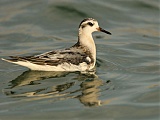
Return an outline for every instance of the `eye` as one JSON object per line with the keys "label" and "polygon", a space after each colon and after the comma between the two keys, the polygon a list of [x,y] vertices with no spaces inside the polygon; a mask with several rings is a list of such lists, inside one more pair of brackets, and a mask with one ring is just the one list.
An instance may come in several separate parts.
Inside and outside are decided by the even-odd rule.
{"label": "eye", "polygon": [[93,23],[89,22],[87,24],[91,26],[93,26]]}

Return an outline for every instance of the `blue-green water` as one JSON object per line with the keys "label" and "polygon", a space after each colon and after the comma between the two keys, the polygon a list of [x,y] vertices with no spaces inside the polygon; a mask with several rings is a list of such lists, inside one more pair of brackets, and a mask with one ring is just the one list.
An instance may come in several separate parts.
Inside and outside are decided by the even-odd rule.
{"label": "blue-green water", "polygon": [[0,98],[0,120],[26,120],[30,119],[37,120],[71,120],[122,120],[156,120],[160,119],[160,85],[159,81],[160,77],[160,47],[159,43],[160,37],[160,9],[158,0],[83,0],[79,1],[69,0],[2,0],[0,2],[0,57],[6,58],[12,55],[19,55],[19,56],[39,54],[51,50],[69,47],[77,42],[78,26],[82,19],[92,17],[98,20],[101,27],[111,32],[112,36],[101,33],[95,33],[93,34],[97,47],[97,54],[96,75],[85,75],[78,72],[67,73],[53,72],[42,72],[30,71],[26,68],[5,62],[0,59],[0,87],[1,91]]}

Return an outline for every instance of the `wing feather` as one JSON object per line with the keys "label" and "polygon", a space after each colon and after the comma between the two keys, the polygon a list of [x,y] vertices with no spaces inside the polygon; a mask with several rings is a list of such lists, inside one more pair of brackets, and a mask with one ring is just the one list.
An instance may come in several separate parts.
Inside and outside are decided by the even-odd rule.
{"label": "wing feather", "polygon": [[22,61],[27,62],[33,63],[39,65],[46,65],[57,66],[57,65],[65,63],[65,62],[71,64],[78,65],[83,62],[87,62],[85,63],[89,64],[92,62],[87,60],[89,59],[86,58],[91,57],[87,53],[81,50],[77,51],[76,51],[73,49],[66,49],[64,50],[56,51],[52,51],[41,54],[40,55],[32,56],[21,57],[17,56],[11,56],[12,59],[8,59],[9,61],[14,62]]}

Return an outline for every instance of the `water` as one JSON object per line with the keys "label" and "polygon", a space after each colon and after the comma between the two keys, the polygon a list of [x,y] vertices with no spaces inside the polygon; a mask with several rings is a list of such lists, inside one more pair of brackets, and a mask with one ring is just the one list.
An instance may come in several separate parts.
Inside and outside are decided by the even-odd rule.
{"label": "water", "polygon": [[36,119],[40,120],[55,119],[70,119],[77,120],[81,119],[88,120],[129,120],[133,119],[148,120],[156,120],[160,119],[160,92],[159,75],[160,69],[159,56],[160,52],[159,45],[159,37],[160,33],[159,29],[160,13],[158,0],[113,0],[97,0],[87,0],[76,1],[70,0],[64,1],[54,0],[29,0],[25,1],[19,0],[0,0],[0,57],[6,58],[12,55],[34,55],[55,49],[59,49],[69,47],[77,42],[78,25],[85,17],[92,17],[98,20],[101,27],[111,32],[112,36],[101,33],[95,33],[93,34],[97,47],[97,54],[96,75],[90,74],[85,75],[78,72],[66,73],[68,72],[42,72],[30,71],[26,68],[5,62],[0,59],[0,87],[1,91],[0,98],[0,120],[21,120]]}

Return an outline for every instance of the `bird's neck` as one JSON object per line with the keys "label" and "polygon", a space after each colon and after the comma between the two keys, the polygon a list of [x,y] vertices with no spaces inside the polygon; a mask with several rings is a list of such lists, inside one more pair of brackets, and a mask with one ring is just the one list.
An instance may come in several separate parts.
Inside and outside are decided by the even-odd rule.
{"label": "bird's neck", "polygon": [[96,48],[95,43],[92,36],[92,33],[89,33],[82,31],[80,33],[79,31],[79,36],[78,41],[80,44],[81,45],[87,48],[90,52],[94,60],[96,60]]}

